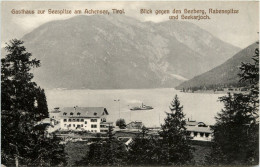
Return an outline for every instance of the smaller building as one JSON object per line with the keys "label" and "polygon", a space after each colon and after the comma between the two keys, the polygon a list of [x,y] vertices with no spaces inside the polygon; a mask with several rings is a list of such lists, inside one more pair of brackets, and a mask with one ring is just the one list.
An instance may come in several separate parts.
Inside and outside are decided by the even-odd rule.
{"label": "smaller building", "polygon": [[144,126],[143,125],[141,121],[133,121],[128,124],[126,126],[127,129],[140,129]]}
{"label": "smaller building", "polygon": [[53,110],[49,113],[49,117],[52,125],[56,125],[59,124],[60,118],[59,116],[60,114],[59,115],[60,111],[59,107],[55,107],[54,110]]}
{"label": "smaller building", "polygon": [[187,121],[186,124],[187,131],[189,132],[190,136],[193,139],[191,140],[206,141],[211,141],[212,139],[212,130],[211,130],[209,125],[208,127],[205,123],[201,122],[191,121]]}
{"label": "smaller building", "polygon": [[211,141],[212,139],[212,132],[209,127],[200,127],[190,126],[186,128],[188,129],[187,130],[192,138],[192,140],[207,141]]}
{"label": "smaller building", "polygon": [[108,132],[109,128],[109,127],[113,126],[113,122],[101,122],[100,125],[100,132],[106,132],[104,133]]}
{"label": "smaller building", "polygon": [[129,150],[129,148],[133,142],[133,138],[131,137],[118,137],[119,141],[123,143],[124,143],[126,150]]}

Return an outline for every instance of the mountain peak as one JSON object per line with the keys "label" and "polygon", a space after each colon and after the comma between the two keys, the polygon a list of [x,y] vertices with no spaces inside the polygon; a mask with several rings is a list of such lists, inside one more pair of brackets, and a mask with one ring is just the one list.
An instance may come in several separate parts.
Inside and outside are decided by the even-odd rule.
{"label": "mountain peak", "polygon": [[179,22],[174,23],[166,22],[162,23],[142,22],[130,17],[122,16],[100,16],[78,16],[70,18],[66,20],[53,21],[40,26],[23,37],[28,51],[32,52],[33,56],[41,61],[42,66],[34,71],[35,75],[35,80],[44,87],[49,88],[56,88],[60,87],[73,89],[78,88],[91,88],[95,89],[116,88],[144,88],[167,87],[173,87],[187,79],[191,78],[208,70],[222,63],[237,52],[237,48],[218,39],[206,31],[191,23]]}

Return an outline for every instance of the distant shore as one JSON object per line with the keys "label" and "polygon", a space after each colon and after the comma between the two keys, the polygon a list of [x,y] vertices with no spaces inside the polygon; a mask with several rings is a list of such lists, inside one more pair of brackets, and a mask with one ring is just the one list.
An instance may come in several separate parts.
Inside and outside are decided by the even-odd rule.
{"label": "distant shore", "polygon": [[[193,93],[208,94],[220,94],[235,93],[239,93],[246,94],[249,92],[247,91],[221,91],[207,90],[197,90],[199,91],[187,92],[182,92],[184,93]],[[179,91],[181,92],[183,91]]]}

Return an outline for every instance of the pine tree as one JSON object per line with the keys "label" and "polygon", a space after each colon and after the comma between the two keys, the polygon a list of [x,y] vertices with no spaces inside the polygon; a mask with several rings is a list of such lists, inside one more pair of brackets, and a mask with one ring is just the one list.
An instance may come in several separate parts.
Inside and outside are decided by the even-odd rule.
{"label": "pine tree", "polygon": [[[44,90],[37,86],[36,82],[32,82],[33,74],[29,72],[33,68],[40,67],[40,61],[35,59],[31,59],[32,55],[26,51],[22,41],[14,39],[9,42],[5,48],[7,55],[1,59],[1,107],[1,116],[2,144],[1,157],[2,163],[6,164],[11,163],[10,165],[17,165],[22,164],[27,165],[36,162],[35,156],[38,159],[42,159],[40,150],[44,147],[45,144],[52,144],[48,142],[55,142],[55,139],[45,139],[44,133],[46,129],[41,129],[37,123],[41,120],[48,117],[48,109]],[[54,152],[63,148],[59,145],[51,148],[54,149],[44,153]],[[58,163],[64,160],[56,159],[52,159]],[[44,141],[44,144],[39,144],[40,141]],[[51,165],[56,163],[51,163],[52,160],[49,160]],[[53,154],[52,158],[56,158]]]}
{"label": "pine tree", "polygon": [[[240,77],[240,82],[249,82],[250,84],[250,91],[249,95],[251,100],[251,102],[255,108],[255,111],[258,111],[253,113],[257,119],[259,116],[258,112],[259,104],[259,48],[256,48],[255,50],[255,54],[252,58],[254,62],[253,64],[249,63],[243,63],[242,61],[242,64],[240,68],[241,72],[239,75]],[[256,43],[259,44],[259,42]]]}
{"label": "pine tree", "polygon": [[147,132],[148,132],[147,128],[144,126],[143,125],[141,132],[134,137],[132,142],[129,148],[127,161],[128,165],[138,166],[139,165],[149,166],[154,165],[161,165],[157,162],[159,162],[160,149],[160,144],[159,140],[151,136],[148,136]]}
{"label": "pine tree", "polygon": [[248,135],[251,124],[255,118],[250,114],[253,108],[250,104],[250,98],[241,94],[237,94],[231,95],[229,92],[228,96],[221,97],[220,101],[224,103],[224,109],[217,115],[216,120],[217,121],[213,128],[213,132],[214,138],[213,142],[215,143],[213,150],[216,151],[212,155],[214,159],[213,163],[218,164],[224,164],[226,165],[231,164],[235,165],[240,164],[246,164],[248,160],[248,153],[253,151],[251,147],[247,147],[250,142],[252,136]]}
{"label": "pine tree", "polygon": [[162,137],[162,153],[165,155],[162,155],[161,160],[165,165],[174,165],[187,164],[191,161],[192,157],[192,150],[193,150],[189,143],[190,138],[186,130],[185,124],[186,126],[186,124],[183,112],[182,113],[183,108],[180,104],[177,94],[171,104],[170,108],[171,112],[170,113],[166,113],[167,117],[165,118],[165,122],[161,127],[162,132],[159,132],[160,137]]}
{"label": "pine tree", "polygon": [[2,95],[1,93],[2,99],[2,110],[6,110],[10,111],[15,109],[16,110],[23,110],[28,113],[28,115],[32,121],[36,121],[36,122],[48,117],[48,112],[46,98],[44,92],[41,88],[37,86],[35,82],[32,82],[33,74],[29,72],[33,68],[40,66],[40,61],[35,59],[31,59],[31,53],[26,52],[26,47],[22,46],[23,42],[17,39],[10,41],[11,43],[6,45],[5,49],[8,53],[5,58],[1,58],[1,79]]}
{"label": "pine tree", "polygon": [[217,114],[216,119],[216,123],[213,128],[213,133],[214,137],[212,150],[208,158],[208,164],[227,165],[257,165],[259,161],[259,122],[258,118],[259,102],[259,86],[258,88],[259,80],[259,53],[257,48],[253,57],[254,62],[253,64],[247,63],[242,63],[240,68],[242,73],[238,75],[241,77],[241,82],[246,82],[250,84],[250,90],[249,94],[235,94],[233,95],[229,93],[227,96],[220,97],[220,101],[224,103],[224,109],[222,109],[220,113]]}

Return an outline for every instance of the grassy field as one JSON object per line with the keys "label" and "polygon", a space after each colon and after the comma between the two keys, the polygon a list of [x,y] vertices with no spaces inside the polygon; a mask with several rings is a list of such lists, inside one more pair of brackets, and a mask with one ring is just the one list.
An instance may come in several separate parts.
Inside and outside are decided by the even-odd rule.
{"label": "grassy field", "polygon": [[80,142],[68,142],[66,145],[65,150],[67,153],[69,157],[68,160],[68,164],[69,166],[73,166],[75,162],[75,161],[79,161],[80,160],[85,156],[88,151],[88,147],[87,142],[82,142],[82,141]]}
{"label": "grassy field", "polygon": [[[65,149],[69,157],[68,161],[68,165],[71,166],[73,166],[75,162],[80,160],[87,154],[88,150],[88,145],[86,141],[80,141],[78,142],[68,142],[66,145]],[[205,160],[205,155],[209,154],[210,150],[210,146],[209,144],[205,144],[202,142],[198,142],[200,143],[193,143],[193,145],[192,145],[195,149],[194,153],[193,151],[194,159],[193,159],[196,163],[196,165],[203,165],[203,163]]]}
{"label": "grassy field", "polygon": [[203,165],[205,161],[205,156],[209,154],[210,152],[210,148],[211,150],[210,146],[202,146],[198,145],[194,145],[192,146],[196,149],[195,150],[193,153],[193,160],[194,160],[196,165]]}

